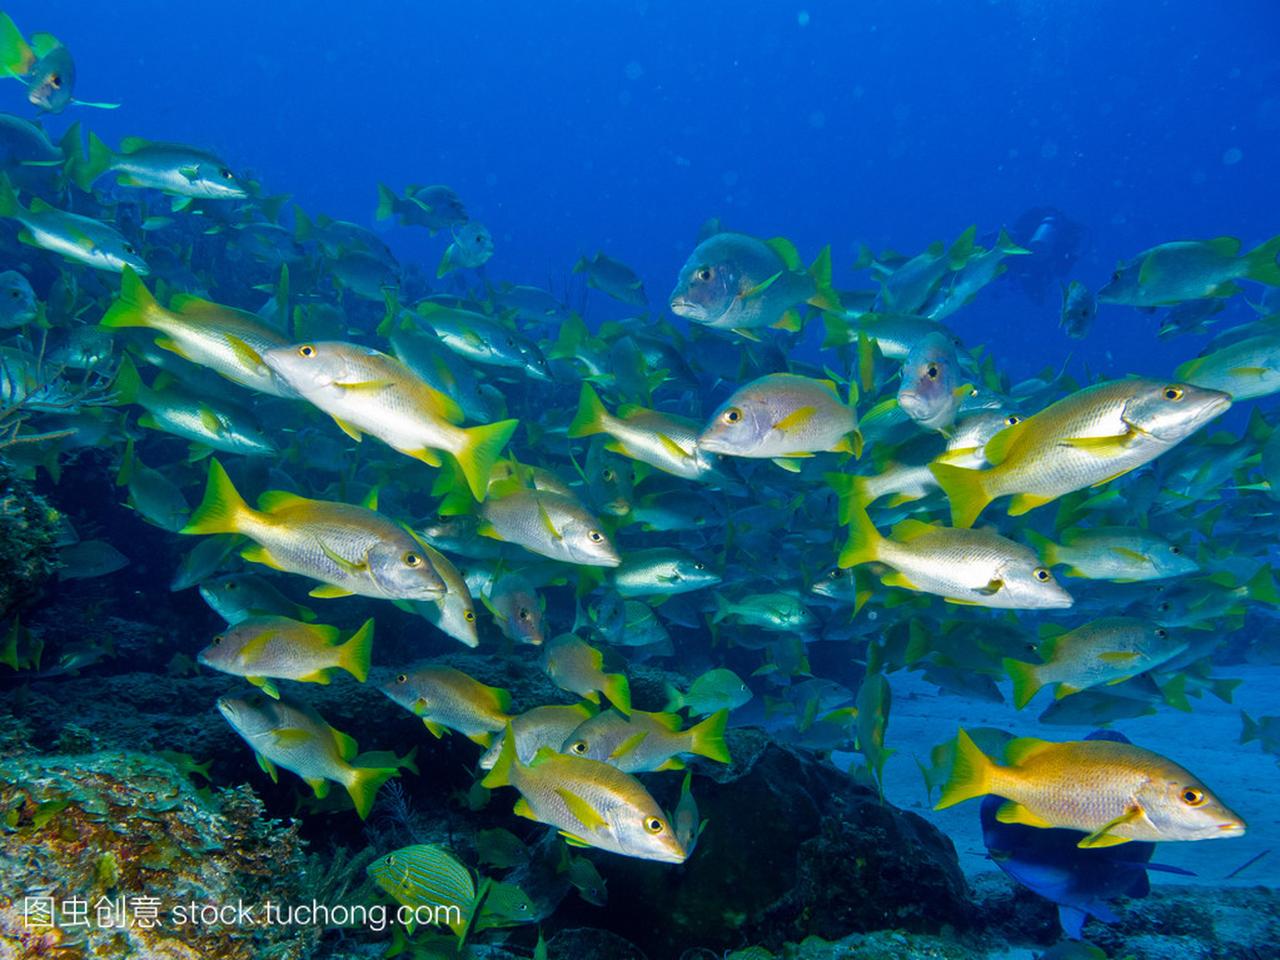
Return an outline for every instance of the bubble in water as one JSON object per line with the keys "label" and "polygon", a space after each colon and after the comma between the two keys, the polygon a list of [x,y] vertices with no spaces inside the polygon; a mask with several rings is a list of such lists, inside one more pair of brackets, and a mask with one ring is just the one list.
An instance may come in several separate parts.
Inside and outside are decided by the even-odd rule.
{"label": "bubble in water", "polygon": [[806,27],[810,22],[810,14],[806,11],[802,10],[797,13],[797,22],[800,27]]}
{"label": "bubble in water", "polygon": [[644,74],[644,69],[642,65],[636,61],[632,60],[627,63],[624,69],[625,76],[630,80],[635,81],[640,79]]}
{"label": "bubble in water", "polygon": [[1058,155],[1059,147],[1055,141],[1048,140],[1043,143],[1040,150],[1040,154],[1043,159],[1053,159]]}
{"label": "bubble in water", "polygon": [[1235,165],[1241,161],[1243,156],[1243,150],[1233,147],[1226,150],[1223,154],[1222,159],[1222,163],[1227,166]]}

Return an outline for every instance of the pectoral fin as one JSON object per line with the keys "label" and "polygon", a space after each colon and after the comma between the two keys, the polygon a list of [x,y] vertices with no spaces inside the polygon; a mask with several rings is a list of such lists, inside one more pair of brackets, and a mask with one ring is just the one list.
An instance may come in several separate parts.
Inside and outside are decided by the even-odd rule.
{"label": "pectoral fin", "polygon": [[1144,814],[1142,809],[1139,805],[1135,804],[1126,809],[1124,813],[1105,824],[1097,830],[1080,840],[1077,845],[1080,849],[1091,849],[1103,847],[1107,847],[1129,842],[1129,838],[1119,837],[1109,832],[1117,827],[1140,818]]}
{"label": "pectoral fin", "polygon": [[559,787],[554,790],[565,804],[569,811],[586,829],[588,833],[599,831],[607,826],[606,822],[587,801],[565,788]]}
{"label": "pectoral fin", "polygon": [[1055,825],[1037,815],[1023,805],[1015,801],[1009,800],[999,806],[996,815],[997,821],[1002,823],[1017,824],[1040,828],[1051,828]]}
{"label": "pectoral fin", "polygon": [[317,540],[318,544],[324,555],[342,570],[350,574],[358,574],[368,571],[367,559],[357,562],[346,559],[335,552],[322,540]]}

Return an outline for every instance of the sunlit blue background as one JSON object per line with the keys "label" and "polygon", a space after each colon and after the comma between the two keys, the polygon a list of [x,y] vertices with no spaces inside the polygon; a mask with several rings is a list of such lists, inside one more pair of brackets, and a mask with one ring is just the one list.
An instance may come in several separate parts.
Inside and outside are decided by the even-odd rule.
{"label": "sunlit blue background", "polygon": [[[660,306],[704,219],[715,214],[736,230],[792,237],[807,259],[825,242],[833,243],[838,288],[858,284],[850,268],[858,241],[911,253],[936,239],[951,240],[972,222],[991,232],[1032,205],[1057,205],[1090,229],[1076,276],[1096,288],[1118,260],[1164,240],[1230,233],[1251,246],[1280,229],[1280,6],[1270,0],[1162,3],[879,0],[864,2],[692,2],[350,3],[25,0],[4,5],[23,31],[55,32],[78,59],[78,96],[124,103],[114,113],[74,108],[48,122],[54,133],[78,116],[112,144],[126,134],[206,145],[311,211],[372,225],[376,183],[450,183],[495,236],[494,278],[561,284],[579,254],[601,248],[637,268]],[[954,321],[969,342],[991,341],[1007,367],[1024,373],[1070,354],[1095,370],[1164,372],[1198,348],[1194,340],[1152,346],[1153,322],[1128,308],[1107,308],[1083,347],[1057,333],[1055,301],[1039,309],[1010,290],[992,289]],[[394,227],[387,238],[401,258],[434,265],[446,240]],[[17,83],[0,86],[0,108],[29,114]],[[596,315],[618,313],[593,293]]]}

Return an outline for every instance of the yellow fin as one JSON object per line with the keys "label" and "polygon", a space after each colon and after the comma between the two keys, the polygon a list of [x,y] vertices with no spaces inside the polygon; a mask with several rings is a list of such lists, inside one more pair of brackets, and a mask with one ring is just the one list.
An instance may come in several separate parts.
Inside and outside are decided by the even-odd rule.
{"label": "yellow fin", "polygon": [[224,334],[225,339],[239,362],[251,369],[258,369],[264,365],[260,354],[240,338],[230,334]]}
{"label": "yellow fin", "polygon": [[1011,498],[1008,510],[1009,516],[1019,516],[1051,502],[1056,498],[1027,493],[1018,493]]}
{"label": "yellow fin", "polygon": [[362,432],[355,426],[341,419],[333,417],[335,424],[345,433],[354,440],[358,442],[362,442]]}
{"label": "yellow fin", "polygon": [[1129,838],[1119,837],[1110,832],[1116,827],[1137,819],[1144,813],[1140,805],[1135,804],[1125,810],[1125,812],[1108,822],[1078,842],[1077,846],[1082,849],[1093,849],[1103,847],[1107,847],[1129,842]]}
{"label": "yellow fin", "polygon": [[325,599],[340,598],[353,595],[353,591],[345,588],[330,584],[321,584],[309,591],[309,596],[321,599]]}
{"label": "yellow fin", "polygon": [[790,430],[801,426],[811,420],[818,410],[813,406],[804,406],[796,409],[782,418],[774,424],[773,429],[780,431]]}
{"label": "yellow fin", "polygon": [[1112,664],[1121,664],[1128,663],[1138,658],[1139,654],[1133,651],[1118,652],[1105,652],[1098,655],[1098,659],[1104,662]]}
{"label": "yellow fin", "polygon": [[1013,823],[1040,828],[1051,828],[1055,825],[1040,817],[1018,802],[1010,800],[1000,805],[996,814],[997,821],[1003,823]]}
{"label": "yellow fin", "polygon": [[897,587],[914,591],[918,591],[919,587],[910,580],[906,575],[899,571],[892,571],[881,578],[881,582],[886,586]]}
{"label": "yellow fin", "polygon": [[752,299],[761,295],[781,277],[785,271],[779,271],[770,277],[739,295],[739,299],[744,300]]}
{"label": "yellow fin", "polygon": [[569,811],[586,829],[590,833],[599,831],[607,827],[607,823],[587,801],[565,788],[557,787],[555,792],[565,804]]}
{"label": "yellow fin", "polygon": [[241,558],[249,562],[265,565],[279,571],[284,569],[265,547],[258,544],[249,544],[242,549],[240,553]]}
{"label": "yellow fin", "polygon": [[648,736],[648,731],[641,731],[625,739],[614,748],[609,755],[609,760],[614,761],[620,759],[635,750]]}
{"label": "yellow fin", "polygon": [[1056,744],[1052,742],[1030,737],[1014,738],[1005,747],[1005,758],[1009,765],[1017,766],[1025,762],[1029,759],[1056,746]]}

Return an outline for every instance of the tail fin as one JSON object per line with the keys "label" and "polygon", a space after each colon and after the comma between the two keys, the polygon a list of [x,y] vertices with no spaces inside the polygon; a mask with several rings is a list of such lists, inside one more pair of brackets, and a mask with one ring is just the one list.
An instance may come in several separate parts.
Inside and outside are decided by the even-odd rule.
{"label": "tail fin", "polygon": [[487,491],[490,474],[504,447],[519,424],[519,420],[509,419],[464,430],[464,446],[455,453],[455,458],[476,501],[483,501]]}
{"label": "tail fin", "polygon": [[125,265],[121,275],[121,293],[101,319],[100,326],[111,328],[136,327],[154,327],[156,319],[166,313],[131,266]]}
{"label": "tail fin", "polygon": [[670,683],[665,683],[664,688],[667,699],[667,702],[663,709],[663,712],[673,713],[682,709],[686,706],[684,694],[682,694],[680,690]]}
{"label": "tail fin", "polygon": [[984,483],[986,471],[974,470],[944,463],[934,462],[929,468],[951,503],[952,525],[957,528],[970,528],[993,498],[986,488]]}
{"label": "tail fin", "polygon": [[690,743],[689,750],[693,753],[723,763],[728,764],[732,762],[724,737],[729,713],[728,709],[722,709],[689,729]]}
{"label": "tail fin", "polygon": [[605,674],[602,692],[614,708],[625,715],[629,715],[631,711],[631,695],[628,678],[623,673]]}
{"label": "tail fin", "polygon": [[6,14],[0,12],[0,76],[22,76],[29,72],[37,60],[37,56],[10,17]]}
{"label": "tail fin", "polygon": [[255,513],[245,502],[236,490],[225,470],[216,458],[210,458],[206,489],[203,500],[191,516],[187,524],[179,532],[185,534],[241,533],[244,520]]}
{"label": "tail fin", "polygon": [[506,725],[501,748],[499,755],[493,767],[480,783],[485,789],[493,789],[503,786],[513,786],[512,774],[518,761],[514,731],[509,720]]}
{"label": "tail fin", "polygon": [[1033,530],[1027,530],[1026,533],[1029,544],[1038,554],[1043,563],[1050,568],[1062,562],[1059,554],[1060,546],[1047,537]]}
{"label": "tail fin", "polygon": [[116,486],[126,486],[133,480],[137,462],[135,450],[135,442],[131,437],[127,442],[121,461],[121,465],[115,480]]}
{"label": "tail fin", "polygon": [[713,596],[715,607],[711,622],[716,625],[733,614],[732,606],[728,600],[722,594],[717,592]]}
{"label": "tail fin", "polygon": [[831,246],[824,246],[807,271],[815,285],[815,292],[806,300],[809,304],[823,311],[837,312],[843,309],[838,295],[832,286]]}
{"label": "tail fin", "polygon": [[584,382],[581,389],[577,413],[569,426],[567,436],[573,438],[589,436],[605,432],[605,426],[609,415],[598,395],[589,383]]}
{"label": "tail fin", "polygon": [[1277,582],[1270,566],[1265,564],[1258,571],[1245,585],[1250,599],[1274,605],[1280,605],[1280,592],[1277,587]]}
{"label": "tail fin", "polygon": [[1243,728],[1239,740],[1239,744],[1245,744],[1257,739],[1259,739],[1260,731],[1257,722],[1252,719],[1246,712],[1242,711],[1241,716],[1243,724]]}
{"label": "tail fin", "polygon": [[1038,677],[1037,665],[1015,660],[1010,658],[1004,658],[1002,662],[1005,670],[1013,684],[1013,696],[1015,707],[1020,710],[1026,706],[1043,685],[1043,681]]}
{"label": "tail fin", "polygon": [[383,184],[378,184],[378,201],[375,216],[376,220],[381,221],[391,218],[395,212],[397,198],[393,192]]}
{"label": "tail fin", "polygon": [[990,792],[989,784],[991,771],[995,765],[977,746],[964,730],[959,729],[955,743],[953,765],[947,782],[943,785],[938,803],[934,805],[935,810],[943,809]]}
{"label": "tail fin", "polygon": [[851,499],[840,508],[847,513],[849,530],[848,539],[838,558],[838,564],[842,569],[873,561],[878,559],[883,538],[872,522],[864,506],[855,499]]}
{"label": "tail fin", "polygon": [[865,475],[833,474],[826,474],[826,479],[838,496],[837,522],[841,525],[847,525],[850,521],[855,506],[864,509],[873,501]]}
{"label": "tail fin", "polygon": [[399,773],[399,767],[353,767],[350,780],[345,784],[358,814],[363,821],[367,818],[372,809],[376,794],[382,784]]}
{"label": "tail fin", "polygon": [[361,683],[367,680],[370,664],[375,621],[370,617],[349,639],[338,648],[338,665],[349,672]]}
{"label": "tail fin", "polygon": [[24,212],[10,181],[6,174],[0,173],[0,217],[13,218]]}
{"label": "tail fin", "polygon": [[84,192],[89,192],[94,182],[108,170],[115,161],[115,156],[108,146],[91,130],[88,137],[88,154],[87,159],[81,156],[69,158],[67,166],[67,174],[70,180]]}
{"label": "tail fin", "polygon": [[130,356],[126,353],[118,367],[113,387],[113,393],[116,405],[126,405],[136,403],[144,387],[139,373]]}
{"label": "tail fin", "polygon": [[824,337],[821,345],[823,349],[828,349],[846,346],[856,341],[855,332],[849,322],[842,313],[834,312],[824,312],[822,316],[824,331]]}
{"label": "tail fin", "polygon": [[1280,286],[1280,264],[1276,261],[1280,253],[1280,235],[1277,235],[1243,256],[1247,265],[1245,276],[1249,279],[1272,286]]}

